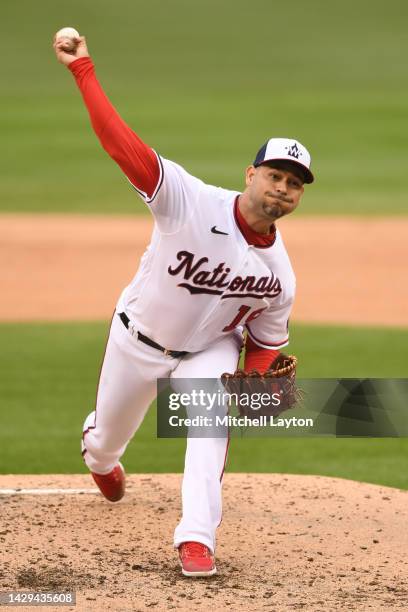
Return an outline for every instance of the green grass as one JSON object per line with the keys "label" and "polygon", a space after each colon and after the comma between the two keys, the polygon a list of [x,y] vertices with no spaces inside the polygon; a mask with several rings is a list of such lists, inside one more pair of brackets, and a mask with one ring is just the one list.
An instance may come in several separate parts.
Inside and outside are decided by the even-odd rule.
{"label": "green grass", "polygon": [[123,0],[118,5],[107,0],[71,1],[66,7],[50,0],[7,2],[2,12],[2,42],[7,55],[0,67],[2,81],[5,86],[0,103],[0,129],[3,137],[0,152],[0,211],[141,212],[144,207],[96,140],[70,73],[56,62],[50,43],[53,33],[63,25],[74,25],[86,36],[102,84],[125,120],[164,156],[175,160],[208,182],[241,190],[244,167],[252,161],[256,151],[270,135],[297,137],[311,149],[317,182],[309,187],[299,214],[317,213],[400,214],[406,212],[406,171],[408,156],[404,129],[408,99],[408,72],[405,47],[408,4],[403,0],[344,0],[340,3],[317,0],[282,3],[260,0],[254,6],[243,0],[184,0],[139,2]]}
{"label": "green grass", "polygon": [[[60,473],[85,472],[79,449],[82,421],[94,406],[96,384],[108,326],[106,322],[92,323],[34,324],[0,324],[0,339],[0,473]],[[233,471],[325,474],[404,488],[408,488],[407,464],[408,439],[234,439],[231,443],[227,469]],[[407,345],[408,330],[381,330],[293,325],[290,349],[300,357],[299,377],[408,377]],[[156,439],[155,406],[152,406],[142,426],[129,446],[124,458],[125,467],[131,472],[182,472],[185,440]]]}

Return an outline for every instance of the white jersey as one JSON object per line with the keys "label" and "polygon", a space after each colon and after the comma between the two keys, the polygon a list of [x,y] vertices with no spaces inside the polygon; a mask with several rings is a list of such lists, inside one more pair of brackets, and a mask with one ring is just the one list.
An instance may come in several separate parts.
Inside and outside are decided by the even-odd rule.
{"label": "white jersey", "polygon": [[261,348],[278,349],[288,344],[288,321],[295,293],[295,277],[280,232],[276,230],[276,239],[271,247],[259,247],[248,244],[237,223],[234,205],[239,192],[208,185],[187,173],[180,165],[160,157],[161,173],[156,191],[151,198],[137,190],[148,205],[155,219],[152,239],[142,258],[136,275],[120,296],[117,306],[119,312],[124,311],[138,330],[167,349],[195,352],[202,350],[224,336],[246,328],[250,336]]}

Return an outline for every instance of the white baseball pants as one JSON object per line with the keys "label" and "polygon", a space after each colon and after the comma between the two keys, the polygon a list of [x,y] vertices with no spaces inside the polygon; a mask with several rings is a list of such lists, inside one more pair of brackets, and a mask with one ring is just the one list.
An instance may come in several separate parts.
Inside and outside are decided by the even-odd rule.
{"label": "white baseball pants", "polygon": [[[82,446],[85,463],[91,471],[102,474],[110,472],[120,459],[131,439],[141,424],[150,405],[156,396],[158,378],[219,378],[224,371],[234,372],[237,366],[242,340],[241,332],[230,334],[202,351],[177,359],[166,356],[160,351],[143,343],[124,326],[116,312],[112,321],[98,386],[96,408],[85,420]],[[222,513],[222,478],[228,450],[229,438],[187,438],[184,474],[182,485],[182,518],[174,532],[174,548],[178,547],[183,541],[199,541],[207,546],[215,553],[216,530],[221,521]],[[137,322],[133,322],[137,331]]]}

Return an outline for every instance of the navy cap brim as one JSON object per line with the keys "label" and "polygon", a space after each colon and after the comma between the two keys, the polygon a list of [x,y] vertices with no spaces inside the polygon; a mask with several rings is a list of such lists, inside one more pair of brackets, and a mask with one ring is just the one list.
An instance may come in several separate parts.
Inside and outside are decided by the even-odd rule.
{"label": "navy cap brim", "polygon": [[308,167],[303,164],[295,159],[281,158],[264,159],[258,162],[259,154],[253,164],[255,168],[263,164],[271,163],[275,161],[281,161],[290,163],[300,167],[302,171],[304,178],[304,183],[309,184],[314,183],[314,176]]}

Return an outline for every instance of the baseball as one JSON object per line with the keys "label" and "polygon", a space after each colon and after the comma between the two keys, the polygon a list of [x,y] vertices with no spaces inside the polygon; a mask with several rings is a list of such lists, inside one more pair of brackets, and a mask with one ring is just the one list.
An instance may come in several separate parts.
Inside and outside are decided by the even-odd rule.
{"label": "baseball", "polygon": [[64,27],[58,31],[55,35],[55,40],[64,40],[64,51],[69,52],[74,51],[76,47],[76,44],[74,39],[80,36],[79,32],[75,29],[71,27]]}

